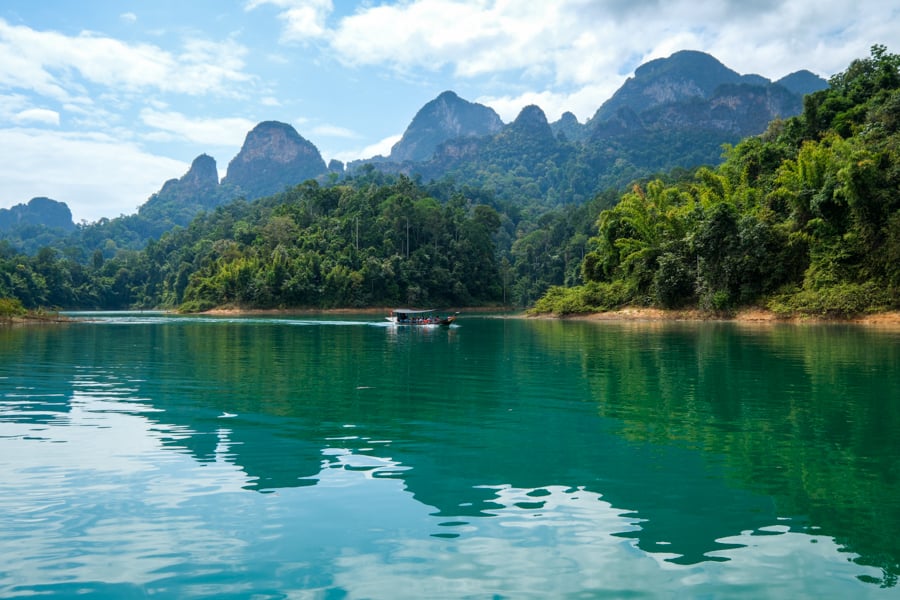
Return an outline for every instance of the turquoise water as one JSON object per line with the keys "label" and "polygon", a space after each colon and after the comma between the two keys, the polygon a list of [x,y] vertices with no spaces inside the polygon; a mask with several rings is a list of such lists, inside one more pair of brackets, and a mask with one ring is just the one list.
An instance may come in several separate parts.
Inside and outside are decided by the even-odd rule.
{"label": "turquoise water", "polygon": [[586,323],[461,316],[458,327],[423,330],[388,327],[376,316],[257,318],[180,317],[148,313],[90,315],[91,321],[51,327],[0,327],[0,597],[173,598],[657,598],[853,598],[900,597],[900,333],[847,326],[740,326],[732,324]]}

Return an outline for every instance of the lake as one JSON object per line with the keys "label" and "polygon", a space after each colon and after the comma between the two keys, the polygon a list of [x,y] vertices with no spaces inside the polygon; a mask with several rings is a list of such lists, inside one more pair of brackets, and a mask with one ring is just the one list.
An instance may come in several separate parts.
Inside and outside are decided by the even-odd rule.
{"label": "lake", "polygon": [[898,598],[900,566],[900,332],[841,325],[548,321],[461,315],[457,326],[433,329],[391,328],[376,315],[252,318],[174,316],[154,313],[100,313],[83,322],[47,327],[0,327],[0,597],[171,598]]}

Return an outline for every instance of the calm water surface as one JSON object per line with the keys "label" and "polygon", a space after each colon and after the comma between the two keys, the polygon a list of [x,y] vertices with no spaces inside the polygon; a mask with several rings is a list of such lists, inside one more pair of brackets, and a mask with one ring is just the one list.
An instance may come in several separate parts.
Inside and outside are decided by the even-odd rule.
{"label": "calm water surface", "polygon": [[377,317],[207,318],[106,313],[86,322],[47,328],[0,328],[0,597],[103,598],[624,598],[898,598],[900,590],[900,333],[845,326],[742,326],[730,324],[584,323],[469,317],[450,329],[400,330],[380,324]]}

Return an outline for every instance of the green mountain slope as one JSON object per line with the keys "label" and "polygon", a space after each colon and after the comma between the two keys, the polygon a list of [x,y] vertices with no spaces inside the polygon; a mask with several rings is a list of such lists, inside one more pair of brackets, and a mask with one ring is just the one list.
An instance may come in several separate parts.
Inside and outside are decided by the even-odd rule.
{"label": "green mountain slope", "polygon": [[633,188],[616,206],[599,214],[597,234],[582,266],[585,285],[567,289],[555,286],[537,305],[538,311],[563,313],[602,310],[629,303],[671,307],[693,306],[710,311],[728,311],[745,305],[763,305],[783,315],[851,316],[868,311],[900,308],[900,158],[900,58],[875,45],[870,58],[854,61],[846,71],[832,78],[830,88],[807,96],[802,116],[774,122],[763,136],[746,138],[727,153],[725,162],[715,170],[703,169],[676,184],[656,180]]}

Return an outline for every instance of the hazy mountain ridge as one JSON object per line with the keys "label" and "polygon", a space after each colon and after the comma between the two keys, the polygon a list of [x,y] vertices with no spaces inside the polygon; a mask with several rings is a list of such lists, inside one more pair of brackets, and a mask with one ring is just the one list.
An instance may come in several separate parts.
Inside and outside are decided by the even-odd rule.
{"label": "hazy mountain ridge", "polygon": [[69,231],[75,229],[75,225],[72,219],[72,214],[68,206],[64,203],[44,197],[34,197],[26,204],[19,204],[7,209],[0,207],[0,233],[21,227],[37,225]]}
{"label": "hazy mountain ridge", "polygon": [[[706,53],[686,50],[642,65],[583,125],[570,113],[563,114],[557,122],[549,124],[539,107],[525,107],[516,119],[496,133],[466,138],[449,138],[437,145],[431,157],[418,161],[384,159],[356,161],[347,166],[350,172],[368,163],[385,172],[406,174],[432,180],[447,176],[474,186],[486,186],[508,200],[515,198],[539,203],[549,207],[562,202],[578,202],[608,188],[626,185],[630,180],[657,172],[720,162],[722,145],[763,132],[772,120],[801,114],[803,93],[827,87],[827,82],[807,71],[796,72],[775,82],[756,74],[741,75]],[[416,128],[430,127],[417,118]],[[509,154],[512,147],[518,147],[518,156]],[[499,172],[505,169],[514,176],[505,177]],[[531,127],[522,127],[522,118],[530,122]],[[526,183],[530,170],[533,181]]]}
{"label": "hazy mountain ridge", "polygon": [[823,84],[828,85],[822,78],[807,70],[801,70],[788,75],[774,82],[786,88],[795,94],[802,96],[823,89]]}
{"label": "hazy mountain ridge", "polygon": [[259,124],[248,133],[240,151],[230,162],[222,183],[234,186],[239,194],[250,199],[269,195],[282,191],[287,187],[326,174],[328,169],[318,149],[309,141],[301,136],[291,125],[274,121],[267,121]]}
{"label": "hazy mountain ridge", "polygon": [[550,124],[552,130],[557,135],[562,134],[565,138],[573,141],[577,141],[581,140],[585,137],[586,131],[585,127],[578,121],[576,116],[571,111],[566,111],[561,116],[559,120]]}
{"label": "hazy mountain ridge", "polygon": [[195,214],[199,210],[211,208],[216,205],[218,191],[220,186],[216,162],[214,158],[206,154],[202,154],[194,160],[188,172],[179,179],[172,179],[166,182],[158,193],[151,196],[146,203],[139,208],[139,214],[149,217],[159,216],[163,213],[169,213],[187,210]]}
{"label": "hazy mountain ridge", "polygon": [[455,92],[446,91],[419,110],[399,141],[393,146],[388,159],[393,162],[414,161],[423,161],[429,159],[440,144],[450,139],[477,137],[498,133],[503,127],[503,122],[494,110],[486,106],[461,99]]}
{"label": "hazy mountain ridge", "polygon": [[[633,77],[628,78],[612,97],[603,103],[587,124],[601,122],[611,117],[622,107],[627,107],[638,113],[654,108],[662,104],[682,102],[689,98],[710,98],[720,85],[740,83],[744,77],[728,68],[712,56],[701,52],[685,50],[675,53],[667,58],[654,59],[637,68]],[[748,83],[759,85],[760,77],[751,75],[746,77]]]}
{"label": "hazy mountain ridge", "polygon": [[[155,221],[154,227],[144,227],[145,233],[187,222],[201,210],[207,210],[240,196],[250,200],[276,193],[306,180],[353,173],[366,164],[386,173],[401,173],[431,181],[449,175],[457,182],[486,187],[500,197],[538,203],[548,208],[560,203],[579,202],[606,188],[621,186],[638,177],[665,170],[718,162],[723,144],[763,132],[773,118],[794,116],[802,111],[802,94],[826,87],[826,81],[808,71],[795,72],[774,83],[759,75],[740,75],[706,53],[685,50],[644,64],[583,124],[569,111],[550,124],[540,106],[525,106],[513,122],[504,124],[492,108],[460,98],[455,92],[445,91],[418,111],[388,157],[372,157],[345,165],[333,160],[327,166],[316,146],[297,132],[291,125],[274,121],[261,122],[248,133],[239,153],[229,162],[226,176],[219,183],[215,159],[203,153],[182,178],[169,180],[139,208],[139,215]],[[58,227],[58,214],[42,224]],[[0,228],[16,226],[8,215]]]}

